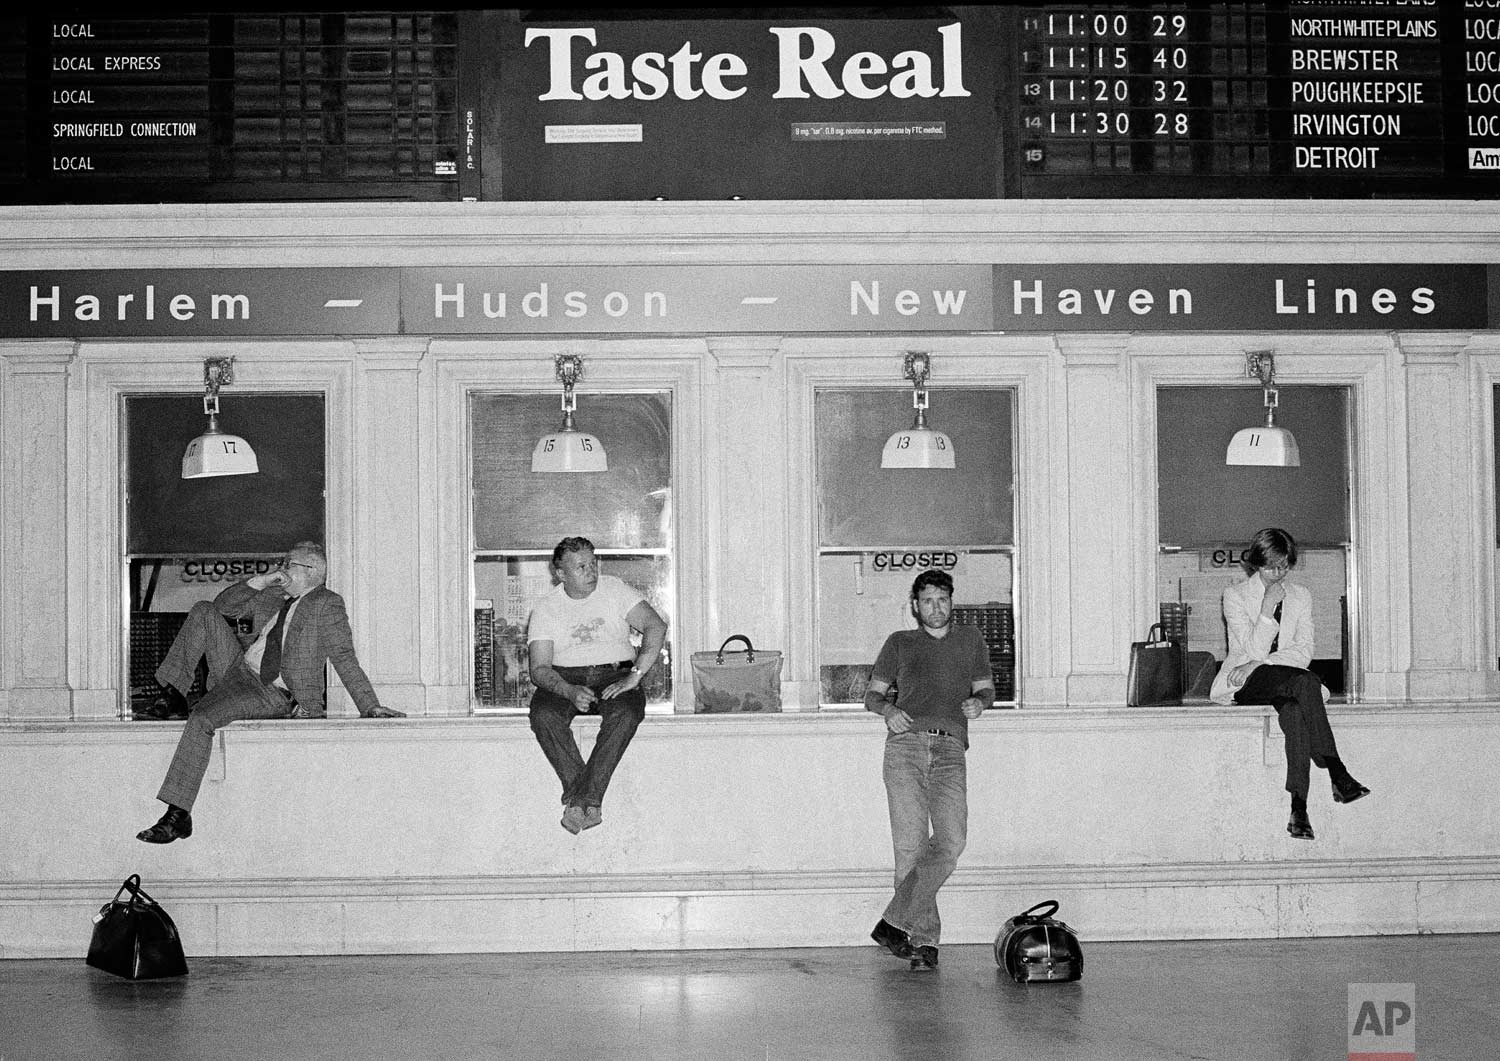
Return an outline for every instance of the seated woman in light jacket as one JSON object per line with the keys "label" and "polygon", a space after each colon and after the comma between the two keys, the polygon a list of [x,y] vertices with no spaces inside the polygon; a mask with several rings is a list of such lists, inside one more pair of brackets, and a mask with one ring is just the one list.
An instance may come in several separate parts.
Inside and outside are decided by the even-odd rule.
{"label": "seated woman in light jacket", "polygon": [[1291,814],[1287,829],[1293,838],[1312,840],[1314,836],[1306,806],[1311,762],[1329,771],[1335,802],[1349,803],[1370,792],[1350,775],[1339,757],[1325,708],[1325,689],[1309,669],[1314,647],[1310,592],[1302,585],[1285,581],[1298,556],[1294,537],[1278,527],[1257,531],[1242,560],[1251,577],[1223,590],[1223,610],[1228,632],[1228,653],[1212,685],[1211,698],[1220,703],[1271,703],[1285,737],[1287,765],[1286,788],[1291,795]]}

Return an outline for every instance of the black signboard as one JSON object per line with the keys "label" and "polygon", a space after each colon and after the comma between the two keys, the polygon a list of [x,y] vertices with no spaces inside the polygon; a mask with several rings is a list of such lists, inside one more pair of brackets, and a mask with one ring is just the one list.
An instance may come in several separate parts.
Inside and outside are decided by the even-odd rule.
{"label": "black signboard", "polygon": [[485,160],[503,199],[560,200],[932,198],[991,198],[998,195],[994,82],[1000,48],[993,20],[927,19],[600,21],[582,23],[512,22],[490,17],[483,38],[497,44],[483,81],[501,90],[486,105],[486,141],[497,157]]}
{"label": "black signboard", "polygon": [[132,14],[109,8],[106,13],[75,14],[61,7],[58,14],[0,17],[0,133],[9,147],[0,157],[0,197],[12,202],[132,202],[221,200],[380,199],[437,200],[458,198],[464,126],[458,102],[458,17],[452,13],[280,12]]}
{"label": "black signboard", "polygon": [[0,202],[164,202],[346,199],[566,201],[601,200],[1123,198],[1493,198],[1500,179],[1500,7],[1490,0],[1374,3],[1266,2],[1067,3],[906,8],[663,8],[656,17],[627,8],[269,12],[119,11],[0,16],[0,134],[11,148],[0,157]]}
{"label": "black signboard", "polygon": [[1491,197],[1500,178],[1500,7],[1471,0],[1460,3],[1386,3],[1048,4],[1019,10],[1012,50],[1016,90],[1015,132],[1019,164],[1010,174],[1009,191],[1027,198],[1070,196],[1435,196]]}

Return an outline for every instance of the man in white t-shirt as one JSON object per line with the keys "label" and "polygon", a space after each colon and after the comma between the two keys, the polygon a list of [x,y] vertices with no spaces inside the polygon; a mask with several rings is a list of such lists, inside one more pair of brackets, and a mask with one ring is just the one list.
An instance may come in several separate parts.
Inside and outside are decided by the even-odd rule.
{"label": "man in white t-shirt", "polygon": [[[567,537],[554,548],[551,567],[560,583],[532,609],[528,625],[529,676],[536,687],[529,713],[531,727],[563,786],[563,827],[573,834],[602,822],[602,800],[611,776],[645,714],[645,696],[638,686],[661,654],[668,624],[636,590],[616,577],[600,574],[592,543],[584,537]],[[589,759],[585,762],[570,727],[574,716],[599,713],[602,721]],[[631,643],[632,630],[642,637],[638,651]]]}

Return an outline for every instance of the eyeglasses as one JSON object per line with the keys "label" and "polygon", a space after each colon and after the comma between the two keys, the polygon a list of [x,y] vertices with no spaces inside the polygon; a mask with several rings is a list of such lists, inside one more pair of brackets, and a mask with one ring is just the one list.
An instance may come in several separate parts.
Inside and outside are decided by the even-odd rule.
{"label": "eyeglasses", "polygon": [[309,570],[316,570],[316,566],[304,563],[292,561],[288,559],[284,559],[281,564],[281,568],[300,567]]}

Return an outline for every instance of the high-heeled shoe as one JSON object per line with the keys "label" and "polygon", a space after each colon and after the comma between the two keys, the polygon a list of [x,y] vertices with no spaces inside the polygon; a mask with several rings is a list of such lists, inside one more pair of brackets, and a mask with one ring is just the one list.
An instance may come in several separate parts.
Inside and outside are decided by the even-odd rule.
{"label": "high-heeled shoe", "polygon": [[1293,809],[1287,827],[1288,832],[1292,838],[1310,840],[1315,838],[1308,814],[1305,810],[1299,810]]}

